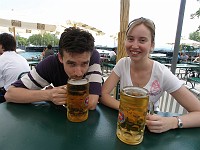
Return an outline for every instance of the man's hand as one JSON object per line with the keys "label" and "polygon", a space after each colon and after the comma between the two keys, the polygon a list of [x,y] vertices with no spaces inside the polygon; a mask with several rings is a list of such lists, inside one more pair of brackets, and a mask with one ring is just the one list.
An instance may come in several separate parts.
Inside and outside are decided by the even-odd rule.
{"label": "man's hand", "polygon": [[47,90],[49,93],[49,100],[51,100],[54,104],[58,105],[62,105],[66,104],[67,94],[67,88],[66,90],[67,86],[65,84],[64,86],[54,87],[50,89],[47,89]]}

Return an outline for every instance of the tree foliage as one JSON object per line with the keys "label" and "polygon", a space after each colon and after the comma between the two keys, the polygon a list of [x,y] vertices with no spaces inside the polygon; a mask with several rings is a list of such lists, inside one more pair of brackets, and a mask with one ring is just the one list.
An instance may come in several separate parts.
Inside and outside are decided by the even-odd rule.
{"label": "tree foliage", "polygon": [[41,34],[34,34],[27,39],[27,38],[20,37],[19,34],[16,39],[17,39],[18,45],[23,46],[27,46],[31,44],[33,45],[40,46],[48,46],[46,45],[51,44],[53,46],[57,46],[59,42],[59,39],[54,35],[56,34],[44,33],[43,35]]}
{"label": "tree foliage", "polygon": [[189,34],[189,39],[200,42],[200,32],[197,31],[195,32]]}
{"label": "tree foliage", "polygon": [[28,42],[31,44],[39,46],[44,46],[49,44],[54,45],[52,46],[58,45],[59,40],[54,34],[46,33],[42,34],[44,35],[39,34],[35,34],[29,37]]}
{"label": "tree foliage", "polygon": [[28,45],[27,38],[21,37],[18,35],[17,37],[16,35],[17,45],[18,46],[27,46]]}
{"label": "tree foliage", "polygon": [[[191,19],[198,18],[200,17],[200,7],[195,13],[191,14]],[[200,24],[197,30],[197,32],[200,31]],[[200,3],[200,0],[196,0],[199,1]]]}

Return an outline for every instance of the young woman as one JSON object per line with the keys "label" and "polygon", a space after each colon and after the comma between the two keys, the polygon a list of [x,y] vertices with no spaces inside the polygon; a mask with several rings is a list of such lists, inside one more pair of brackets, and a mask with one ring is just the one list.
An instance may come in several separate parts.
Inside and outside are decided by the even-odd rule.
{"label": "young woman", "polygon": [[110,107],[115,109],[119,109],[120,102],[113,97],[110,96],[110,92],[111,92],[120,80],[120,90],[125,86],[135,86],[142,87],[146,88],[149,92],[150,97],[150,101],[154,103],[154,109],[159,111],[159,99],[165,91],[171,94],[189,113],[178,118],[174,117],[162,117],[155,114],[147,116],[146,121],[147,126],[151,132],[159,133],[167,131],[171,129],[180,128],[200,127],[200,102],[182,83],[168,68],[156,61],[150,59],[149,56],[150,52],[154,49],[155,41],[155,27],[154,22],[150,20],[145,18],[139,18],[130,22],[127,29],[126,36],[125,45],[126,51],[129,57],[125,57],[120,59],[110,75],[103,85],[102,90],[102,95],[101,102],[106,105]]}

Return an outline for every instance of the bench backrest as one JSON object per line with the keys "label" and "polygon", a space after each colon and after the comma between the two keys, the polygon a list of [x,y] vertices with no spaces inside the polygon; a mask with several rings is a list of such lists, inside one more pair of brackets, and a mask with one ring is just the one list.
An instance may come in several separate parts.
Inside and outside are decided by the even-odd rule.
{"label": "bench backrest", "polygon": [[[160,103],[159,108],[160,106],[160,111],[167,112],[177,113],[180,114],[184,114],[188,113],[186,109],[181,106],[171,95],[166,92],[164,92],[164,93],[160,99]],[[189,90],[200,100],[200,92],[198,90],[190,88]]]}

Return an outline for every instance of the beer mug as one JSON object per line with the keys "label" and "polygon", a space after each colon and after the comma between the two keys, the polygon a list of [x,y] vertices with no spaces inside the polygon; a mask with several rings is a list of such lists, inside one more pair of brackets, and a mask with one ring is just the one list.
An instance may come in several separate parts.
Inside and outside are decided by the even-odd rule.
{"label": "beer mug", "polygon": [[148,92],[146,89],[138,87],[128,86],[123,88],[120,94],[120,103],[118,116],[117,129],[116,133],[118,138],[122,141],[127,144],[134,145],[136,145],[142,142],[143,138],[144,131],[145,129],[146,117],[148,110],[149,97]]}
{"label": "beer mug", "polygon": [[73,122],[80,122],[85,121],[88,117],[88,112],[89,94],[89,84],[87,79],[79,79],[81,80],[70,79],[67,84],[67,116],[68,120],[72,121]]}

